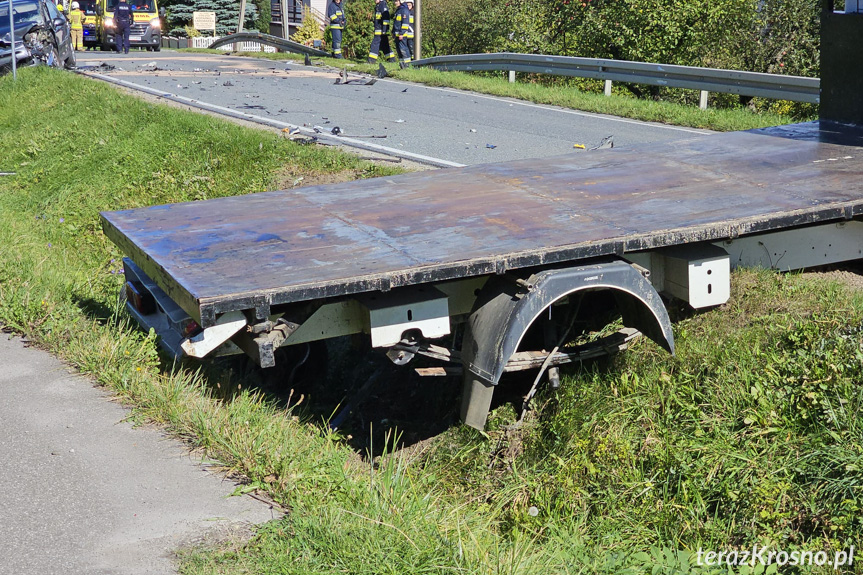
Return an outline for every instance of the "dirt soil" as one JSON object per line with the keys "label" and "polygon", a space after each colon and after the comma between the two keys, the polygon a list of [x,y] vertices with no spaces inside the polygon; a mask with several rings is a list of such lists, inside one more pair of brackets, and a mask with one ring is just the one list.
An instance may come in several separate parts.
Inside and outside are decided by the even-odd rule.
{"label": "dirt soil", "polygon": [[845,263],[837,265],[825,266],[804,272],[803,276],[822,278],[836,281],[842,283],[855,290],[863,290],[863,260],[859,260],[855,262]]}

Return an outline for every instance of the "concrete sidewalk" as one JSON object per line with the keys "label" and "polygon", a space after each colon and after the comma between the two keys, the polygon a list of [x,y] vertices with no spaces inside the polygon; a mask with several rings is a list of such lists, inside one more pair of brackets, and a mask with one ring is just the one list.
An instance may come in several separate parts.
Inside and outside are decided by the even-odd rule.
{"label": "concrete sidewalk", "polygon": [[189,454],[182,444],[151,428],[136,428],[124,421],[129,412],[86,378],[77,375],[50,354],[28,347],[22,340],[0,332],[0,537],[3,547],[0,569],[1,575],[150,574],[175,573],[173,554],[177,547],[191,542],[213,530],[224,532],[273,519],[277,513],[267,505],[249,497],[229,497],[236,485],[209,471]]}

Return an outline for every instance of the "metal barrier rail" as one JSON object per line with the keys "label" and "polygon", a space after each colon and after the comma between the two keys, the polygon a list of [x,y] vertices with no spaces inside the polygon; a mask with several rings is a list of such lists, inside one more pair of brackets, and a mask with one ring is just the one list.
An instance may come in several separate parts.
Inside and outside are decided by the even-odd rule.
{"label": "metal barrier rail", "polygon": [[325,57],[330,56],[327,52],[306,46],[291,40],[285,39],[270,35],[257,32],[242,32],[228,35],[221,38],[208,47],[215,49],[230,44],[235,44],[245,42],[255,42],[264,45],[270,46],[284,51],[296,53],[306,54],[310,56]]}
{"label": "metal barrier rail", "polygon": [[708,91],[812,103],[820,103],[820,79],[740,71],[593,58],[505,53],[439,56],[414,61],[413,66],[427,66],[442,70],[479,71],[510,71],[510,81],[514,81],[514,72],[521,72],[579,77],[606,80],[605,93],[610,94],[611,81],[701,90],[701,107],[706,108]]}

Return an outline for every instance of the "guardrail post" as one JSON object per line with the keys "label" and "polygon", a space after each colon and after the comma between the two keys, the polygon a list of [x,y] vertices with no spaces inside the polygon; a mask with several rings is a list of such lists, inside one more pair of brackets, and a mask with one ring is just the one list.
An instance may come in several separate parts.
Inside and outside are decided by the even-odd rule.
{"label": "guardrail post", "polygon": [[511,83],[515,83],[516,79],[516,73],[514,70],[510,70],[509,73],[509,82]]}
{"label": "guardrail post", "polygon": [[708,96],[709,92],[701,89],[700,94],[699,106],[701,110],[706,110],[708,106]]}
{"label": "guardrail post", "polygon": [[611,95],[612,85],[612,81],[610,80],[605,80],[604,89],[604,94],[605,96],[609,96]]}

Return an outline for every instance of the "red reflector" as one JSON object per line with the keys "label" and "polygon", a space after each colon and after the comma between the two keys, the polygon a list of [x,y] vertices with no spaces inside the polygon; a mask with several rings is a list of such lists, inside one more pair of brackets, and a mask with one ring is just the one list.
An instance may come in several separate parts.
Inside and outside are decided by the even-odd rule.
{"label": "red reflector", "polygon": [[188,337],[199,330],[200,326],[194,320],[190,319],[185,323],[183,331],[183,336]]}
{"label": "red reflector", "polygon": [[127,299],[134,309],[144,315],[148,315],[154,313],[156,309],[155,301],[153,297],[144,287],[140,282],[134,281],[128,281],[125,285]]}

